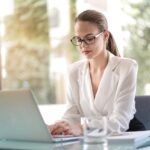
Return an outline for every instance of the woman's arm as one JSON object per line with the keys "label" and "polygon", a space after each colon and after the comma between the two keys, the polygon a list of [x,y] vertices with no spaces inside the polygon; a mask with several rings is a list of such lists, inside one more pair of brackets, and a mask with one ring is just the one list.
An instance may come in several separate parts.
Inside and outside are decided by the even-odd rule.
{"label": "woman's arm", "polygon": [[120,131],[125,131],[128,129],[130,120],[134,117],[135,109],[135,101],[136,87],[137,73],[138,67],[136,63],[134,63],[129,67],[128,72],[127,71],[123,78],[122,77],[118,84],[118,87],[114,103],[114,109],[112,114],[109,118],[108,124],[109,122],[110,126],[108,126],[110,129],[113,128],[113,123],[119,124],[118,125],[118,127],[116,126]]}
{"label": "woman's arm", "polygon": [[78,89],[79,91],[78,82],[78,73],[75,67],[71,67],[71,69],[69,69],[67,81],[66,85],[67,99],[67,107],[65,112],[61,120],[54,124],[48,126],[49,130],[53,135],[60,134],[66,134],[81,135],[82,133],[82,128],[80,124],[80,120],[81,114],[78,107],[79,96]]}

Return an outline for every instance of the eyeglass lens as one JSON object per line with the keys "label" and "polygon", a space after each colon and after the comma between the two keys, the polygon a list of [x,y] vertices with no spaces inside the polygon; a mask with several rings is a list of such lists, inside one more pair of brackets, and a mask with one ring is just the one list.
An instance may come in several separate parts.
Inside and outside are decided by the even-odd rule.
{"label": "eyeglass lens", "polygon": [[82,41],[83,42],[87,44],[91,44],[95,42],[95,36],[89,36],[87,37],[86,37],[82,39],[79,37],[73,37],[71,40],[72,44],[77,45],[81,45]]}

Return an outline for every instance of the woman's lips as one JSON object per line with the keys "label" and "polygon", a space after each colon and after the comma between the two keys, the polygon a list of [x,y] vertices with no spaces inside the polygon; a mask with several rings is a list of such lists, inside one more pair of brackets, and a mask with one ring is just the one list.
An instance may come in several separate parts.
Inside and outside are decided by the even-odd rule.
{"label": "woman's lips", "polygon": [[93,51],[88,50],[84,50],[83,52],[82,50],[82,53],[87,55],[88,54],[92,52]]}

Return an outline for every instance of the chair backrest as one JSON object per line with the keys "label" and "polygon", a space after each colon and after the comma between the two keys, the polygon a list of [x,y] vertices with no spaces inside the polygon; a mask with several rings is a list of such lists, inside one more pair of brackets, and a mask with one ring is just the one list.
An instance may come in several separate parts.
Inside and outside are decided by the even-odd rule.
{"label": "chair backrest", "polygon": [[147,130],[150,130],[150,96],[137,96],[135,97],[136,107],[136,111],[137,111],[135,115],[137,118],[138,119],[142,122]]}

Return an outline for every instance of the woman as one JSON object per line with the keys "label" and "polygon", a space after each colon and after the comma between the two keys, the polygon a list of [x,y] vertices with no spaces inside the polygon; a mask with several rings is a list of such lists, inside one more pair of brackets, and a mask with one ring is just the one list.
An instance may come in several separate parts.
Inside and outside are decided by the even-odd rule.
{"label": "woman", "polygon": [[136,86],[137,72],[138,68],[137,63],[133,60],[125,58],[121,58],[118,51],[113,37],[111,33],[108,29],[108,25],[105,16],[101,13],[94,10],[87,10],[78,15],[75,20],[75,36],[71,40],[72,44],[79,47],[81,54],[86,57],[86,59],[73,63],[70,67],[68,75],[69,75],[68,88],[68,107],[61,121],[49,126],[49,130],[50,130],[52,134],[69,134],[78,135],[82,134],[82,128],[80,124],[80,119],[82,116],[91,117],[99,117],[99,123],[102,124],[103,123],[101,119],[102,116],[107,116],[108,128],[111,132],[126,131],[129,127],[130,120],[133,118],[136,111],[135,108],[135,101],[134,101],[136,90]]}

